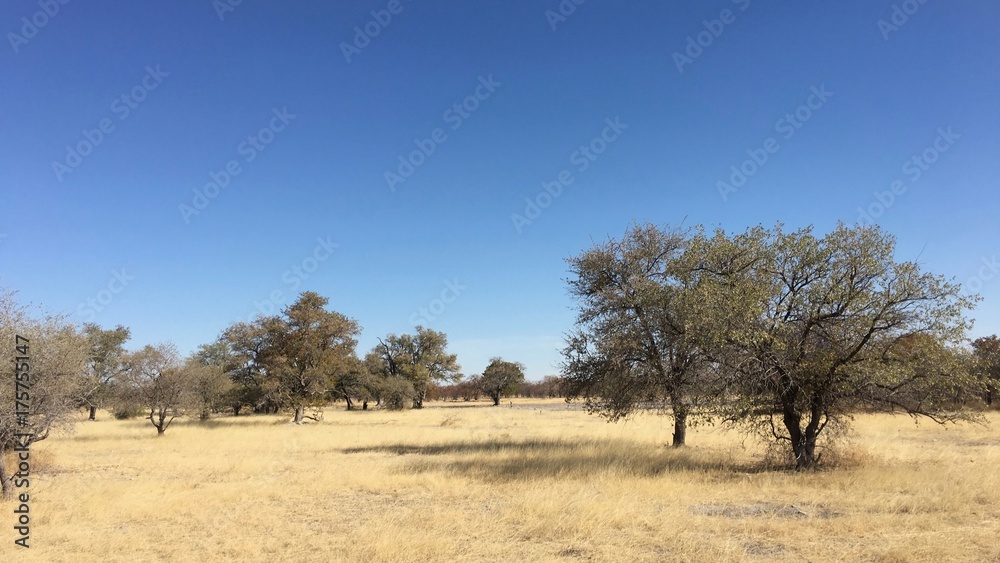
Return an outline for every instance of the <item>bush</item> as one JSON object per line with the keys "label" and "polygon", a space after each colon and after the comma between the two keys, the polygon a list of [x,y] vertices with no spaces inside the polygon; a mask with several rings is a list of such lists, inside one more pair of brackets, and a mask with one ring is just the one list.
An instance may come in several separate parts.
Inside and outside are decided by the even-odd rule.
{"label": "bush", "polygon": [[382,383],[381,398],[381,407],[390,410],[402,410],[411,405],[416,393],[411,382],[398,377],[389,377]]}
{"label": "bush", "polygon": [[133,404],[123,404],[119,405],[115,405],[112,410],[112,413],[115,419],[120,420],[125,420],[138,417],[144,414],[144,410],[139,405]]}

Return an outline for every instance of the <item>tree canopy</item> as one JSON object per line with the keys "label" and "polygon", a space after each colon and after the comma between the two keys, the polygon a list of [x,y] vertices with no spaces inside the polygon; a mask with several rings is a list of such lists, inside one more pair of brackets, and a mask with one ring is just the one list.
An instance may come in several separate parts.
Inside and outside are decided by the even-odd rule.
{"label": "tree canopy", "polygon": [[365,364],[374,375],[385,378],[398,377],[410,382],[414,389],[413,408],[421,408],[432,383],[439,381],[456,381],[462,377],[456,355],[447,353],[447,338],[444,333],[418,326],[416,334],[389,335],[371,350],[365,358]]}
{"label": "tree canopy", "polygon": [[524,367],[522,363],[505,361],[499,357],[493,357],[477,382],[484,393],[492,399],[494,406],[498,406],[502,397],[513,394],[525,380]]}
{"label": "tree canopy", "polygon": [[698,229],[690,233],[647,226],[633,228],[622,241],[609,241],[570,261],[574,277],[569,288],[581,303],[577,330],[568,337],[563,370],[570,388],[587,396],[590,405],[616,419],[639,405],[658,404],[667,396],[676,421],[685,411],[687,393],[709,390],[716,401],[702,403],[706,413],[789,445],[796,466],[811,467],[817,460],[817,440],[828,424],[845,422],[854,408],[904,412],[945,423],[970,417],[956,399],[975,390],[981,382],[967,369],[960,350],[971,323],[964,316],[977,299],[963,294],[959,285],[922,270],[916,262],[895,259],[895,239],[877,227],[840,226],[825,236],[816,236],[810,227],[787,233],[780,224],[772,229],[757,227],[733,236],[720,230],[709,236]]}

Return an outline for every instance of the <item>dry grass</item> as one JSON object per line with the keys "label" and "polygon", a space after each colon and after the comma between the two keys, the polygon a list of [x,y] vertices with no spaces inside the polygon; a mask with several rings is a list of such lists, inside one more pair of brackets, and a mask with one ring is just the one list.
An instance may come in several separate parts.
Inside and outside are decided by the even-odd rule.
{"label": "dry grass", "polygon": [[[75,434],[51,438],[32,450],[39,476],[32,484],[33,548],[13,553],[28,561],[242,560],[279,561],[524,561],[528,560],[653,561],[1000,561],[1000,439],[995,429],[1000,416],[991,414],[992,427],[966,426],[945,429],[891,416],[859,416],[853,441],[839,445],[836,468],[804,475],[766,469],[762,449],[743,444],[738,436],[704,426],[689,433],[690,448],[671,450],[669,421],[652,415],[615,426],[554,401],[521,401],[514,408],[433,403],[421,411],[400,412],[327,410],[323,423],[293,427],[280,417],[219,418],[208,423],[176,422],[162,439],[144,421],[81,421]],[[1,561],[13,552],[10,510],[3,508]]]}

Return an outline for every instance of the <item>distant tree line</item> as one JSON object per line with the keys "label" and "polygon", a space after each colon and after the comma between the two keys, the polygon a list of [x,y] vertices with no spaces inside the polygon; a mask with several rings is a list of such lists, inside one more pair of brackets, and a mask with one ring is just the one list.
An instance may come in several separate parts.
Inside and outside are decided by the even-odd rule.
{"label": "distant tree line", "polygon": [[[161,436],[179,416],[195,416],[204,421],[216,414],[267,413],[289,412],[293,423],[319,419],[325,406],[340,401],[350,410],[422,408],[425,401],[473,384],[475,396],[490,396],[497,405],[501,397],[514,395],[523,385],[526,393],[546,383],[524,383],[523,365],[494,357],[484,373],[464,380],[455,354],[448,353],[446,334],[420,326],[411,334],[388,334],[362,358],[358,356],[356,338],[361,329],[357,321],[327,309],[328,299],[309,291],[279,314],[228,326],[215,341],[200,346],[185,359],[171,343],[148,344],[134,350],[126,349],[132,332],[121,325],[108,330],[90,322],[77,326],[60,315],[34,314],[16,301],[14,292],[0,289],[0,337],[14,351],[15,334],[31,335],[31,411],[24,426],[15,414],[14,362],[5,362],[0,372],[10,384],[0,386],[0,451],[6,453],[16,445],[16,434],[30,434],[35,442],[46,439],[51,429],[71,423],[74,413],[82,409],[92,421],[104,408],[120,419],[143,417]],[[0,462],[0,482],[6,495],[10,490],[10,475]]]}
{"label": "distant tree line", "polygon": [[[502,397],[527,398],[562,398],[567,397],[562,388],[563,381],[560,376],[550,375],[544,377],[542,381],[529,381],[525,380],[504,390]],[[482,376],[472,376],[451,384],[435,386],[432,391],[433,398],[446,401],[477,401],[490,395],[484,390]]]}
{"label": "distant tree line", "polygon": [[[506,397],[580,397],[589,410],[616,420],[641,410],[658,410],[673,417],[675,446],[684,445],[690,422],[720,422],[785,445],[795,466],[808,469],[820,460],[820,438],[828,428],[843,427],[856,411],[900,412],[942,423],[976,418],[973,405],[996,406],[1000,372],[1000,339],[993,335],[968,342],[966,313],[979,298],[964,294],[956,283],[895,258],[895,240],[877,227],[840,227],[820,238],[809,229],[753,228],[739,234],[636,224],[621,240],[608,240],[570,259],[570,291],[579,304],[576,326],[566,339],[561,373],[530,383],[521,364],[494,357],[483,373],[463,378],[456,356],[447,352],[447,335],[418,325],[412,334],[388,334],[361,358],[356,351],[359,322],[327,308],[328,299],[308,291],[279,314],[233,324],[184,359],[169,342],[128,350],[129,328],[70,323],[64,316],[36,312],[17,302],[12,291],[0,289],[0,341],[12,351],[17,333],[31,338],[31,412],[20,421],[15,413],[14,362],[1,364],[0,409],[0,456],[14,449],[19,431],[40,442],[82,410],[93,421],[104,408],[118,418],[143,417],[161,436],[179,416],[287,412],[295,424],[321,417],[323,407],[339,401],[349,410],[422,408],[427,400],[474,401],[487,398],[496,406]],[[0,483],[9,495],[12,476],[0,462]]]}

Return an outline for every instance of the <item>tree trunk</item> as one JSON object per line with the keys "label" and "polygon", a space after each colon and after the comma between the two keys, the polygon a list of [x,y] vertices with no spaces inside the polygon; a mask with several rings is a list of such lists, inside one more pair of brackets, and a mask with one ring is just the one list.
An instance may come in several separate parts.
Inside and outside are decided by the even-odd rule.
{"label": "tree trunk", "polygon": [[672,441],[672,447],[681,447],[685,445],[686,441],[686,423],[688,415],[687,407],[681,406],[674,408],[673,418],[674,420],[674,431]]}
{"label": "tree trunk", "polygon": [[89,420],[94,421],[96,420],[96,410],[97,410],[96,406],[90,406],[89,409]]}
{"label": "tree trunk", "polygon": [[239,413],[241,409],[241,405],[237,404],[232,405],[233,411],[233,415],[234,417],[239,416]]}
{"label": "tree trunk", "polygon": [[201,421],[205,421],[209,420],[210,416],[210,412],[206,409],[201,412],[199,417]]}
{"label": "tree trunk", "polygon": [[368,410],[368,400],[364,400],[362,403],[362,410],[364,411]]}
{"label": "tree trunk", "polygon": [[347,406],[347,410],[349,411],[353,410],[353,403],[351,397],[345,393],[345,398]]}
{"label": "tree trunk", "polygon": [[498,406],[500,402],[500,395],[498,394],[491,397],[493,400],[493,406]]}
{"label": "tree trunk", "polygon": [[165,429],[163,425],[162,424],[157,426],[156,427],[158,432],[157,435],[159,437],[165,434]]}
{"label": "tree trunk", "polygon": [[301,424],[304,414],[304,407],[300,406],[295,407],[294,420],[294,424]]}
{"label": "tree trunk", "polygon": [[796,469],[801,471],[813,468],[817,461],[815,454],[816,438],[808,438],[803,432],[799,442],[793,442],[792,447],[796,462]]}
{"label": "tree trunk", "polygon": [[796,465],[796,469],[800,471],[814,468],[818,460],[815,454],[815,450],[818,436],[818,429],[819,419],[814,416],[805,429],[800,428],[801,414],[793,411],[790,415],[787,411],[783,419],[791,441],[792,450]]}
{"label": "tree trunk", "polygon": [[13,499],[13,486],[10,475],[8,473],[2,457],[2,452],[0,452],[0,493],[3,499],[8,500]]}

